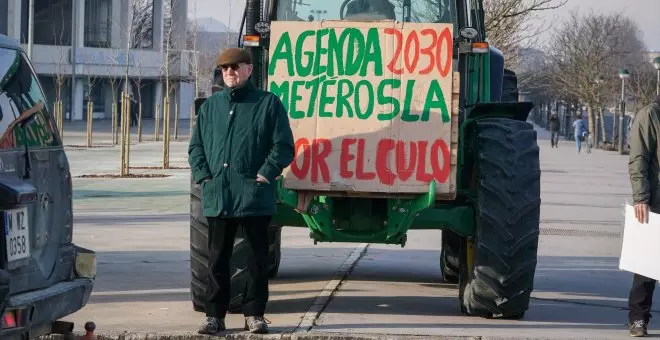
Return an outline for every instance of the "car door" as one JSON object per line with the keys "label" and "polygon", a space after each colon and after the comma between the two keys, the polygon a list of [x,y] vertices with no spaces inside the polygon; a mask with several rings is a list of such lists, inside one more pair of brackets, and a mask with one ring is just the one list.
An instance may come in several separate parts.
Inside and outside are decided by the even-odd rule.
{"label": "car door", "polygon": [[34,71],[23,53],[16,50],[0,48],[0,73],[5,70],[0,86],[0,101],[12,110],[17,122],[13,134],[15,149],[18,154],[16,177],[22,181],[36,188],[36,200],[22,208],[5,212],[5,228],[4,237],[5,251],[3,263],[11,275],[10,292],[15,293],[44,288],[70,277],[73,266],[73,247],[71,243],[72,218],[71,207],[71,182],[67,160],[42,90]]}

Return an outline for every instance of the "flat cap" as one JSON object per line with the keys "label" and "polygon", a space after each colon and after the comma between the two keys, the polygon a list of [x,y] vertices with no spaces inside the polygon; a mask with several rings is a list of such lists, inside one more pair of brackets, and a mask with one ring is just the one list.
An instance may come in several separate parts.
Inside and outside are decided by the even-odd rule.
{"label": "flat cap", "polygon": [[220,66],[233,64],[244,63],[251,64],[251,58],[249,54],[245,49],[241,48],[227,48],[219,55],[216,61],[216,66]]}

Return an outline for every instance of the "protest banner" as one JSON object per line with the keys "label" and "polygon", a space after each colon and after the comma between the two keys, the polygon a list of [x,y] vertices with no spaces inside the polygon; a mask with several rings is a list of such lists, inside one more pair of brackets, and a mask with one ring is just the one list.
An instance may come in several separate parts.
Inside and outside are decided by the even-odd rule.
{"label": "protest banner", "polygon": [[280,97],[288,113],[294,136],[296,156],[294,162],[283,173],[285,187],[296,190],[328,192],[385,194],[400,193],[416,194],[428,191],[430,181],[435,179],[438,198],[451,198],[455,197],[456,177],[456,151],[458,135],[458,77],[452,66],[452,24],[423,23],[322,21],[318,22],[285,22],[272,22],[270,37],[270,51],[268,69],[268,89]]}

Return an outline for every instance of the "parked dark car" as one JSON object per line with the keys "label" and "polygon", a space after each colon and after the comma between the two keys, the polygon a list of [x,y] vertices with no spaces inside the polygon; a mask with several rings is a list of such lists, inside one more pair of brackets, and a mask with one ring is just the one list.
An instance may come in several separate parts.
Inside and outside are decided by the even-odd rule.
{"label": "parked dark car", "polygon": [[73,244],[72,180],[67,159],[56,124],[35,72],[21,46],[15,41],[0,34],[0,224],[2,233],[0,237],[0,339],[7,340],[32,338],[46,334],[71,332],[73,325],[58,320],[79,310],[86,305],[93,288],[96,270],[96,253]]}

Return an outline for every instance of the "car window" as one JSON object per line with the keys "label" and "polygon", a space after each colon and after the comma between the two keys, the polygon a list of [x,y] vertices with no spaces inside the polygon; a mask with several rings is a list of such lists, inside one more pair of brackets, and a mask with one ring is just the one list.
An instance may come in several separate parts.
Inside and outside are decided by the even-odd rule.
{"label": "car window", "polygon": [[0,152],[7,149],[12,149],[16,147],[16,143],[15,132],[16,127],[15,123],[16,117],[15,113],[14,108],[6,94],[0,92]]}
{"label": "car window", "polygon": [[[33,68],[28,62],[24,53],[16,50],[0,48],[0,101],[5,102],[0,104],[4,112],[6,107],[11,107],[14,113],[14,127],[13,136],[8,133],[7,138],[1,142],[6,148],[20,147],[26,144],[30,147],[40,147],[61,146],[61,141],[56,132],[57,130],[55,123],[48,109],[48,105]],[[24,126],[24,133],[16,131],[20,128],[22,122]]]}

